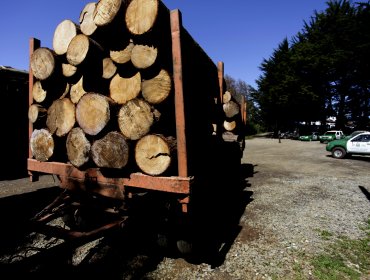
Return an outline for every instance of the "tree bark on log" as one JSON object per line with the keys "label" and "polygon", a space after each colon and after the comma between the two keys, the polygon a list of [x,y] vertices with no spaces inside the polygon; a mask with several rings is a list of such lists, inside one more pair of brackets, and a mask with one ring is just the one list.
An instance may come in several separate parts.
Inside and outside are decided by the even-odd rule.
{"label": "tree bark on log", "polygon": [[136,163],[141,170],[145,173],[150,175],[155,176],[162,174],[168,169],[171,163],[171,155],[172,147],[177,146],[168,141],[165,137],[161,135],[149,134],[139,139],[135,147],[135,159]]}
{"label": "tree bark on log", "polygon": [[77,66],[89,60],[95,60],[99,57],[102,57],[103,53],[103,48],[95,41],[89,37],[84,34],[78,34],[73,38],[69,44],[66,55],[68,62],[72,65]]}
{"label": "tree bark on log", "polygon": [[115,131],[111,131],[101,139],[95,141],[92,146],[91,151],[92,158],[95,164],[99,167],[120,169],[126,166],[128,162],[129,156],[129,146],[124,136],[120,133]]}
{"label": "tree bark on log", "polygon": [[32,154],[35,159],[39,161],[48,161],[51,156],[53,155],[54,149],[54,141],[52,135],[48,130],[44,129],[35,129],[32,133],[30,140],[30,146]]}
{"label": "tree bark on log", "polygon": [[57,62],[56,56],[57,56],[55,52],[52,50],[48,48],[42,47],[40,47],[33,52],[30,59],[30,66],[32,70],[32,72],[36,79],[41,80],[45,80],[49,78],[56,72],[56,68],[59,66]]}
{"label": "tree bark on log", "polygon": [[141,90],[141,76],[140,72],[137,72],[136,74],[130,77],[121,77],[118,72],[112,79],[109,86],[110,96],[115,102],[119,104],[123,104],[137,97],[139,94]]}
{"label": "tree bark on log", "polygon": [[33,104],[29,107],[28,114],[28,118],[31,123],[35,123],[38,119],[43,117],[47,115],[47,109],[46,109],[41,106],[37,104]]}
{"label": "tree bark on log", "polygon": [[85,134],[81,128],[77,127],[74,127],[68,134],[66,142],[66,146],[67,154],[68,158],[72,165],[76,167],[80,167],[87,163],[89,161],[90,155],[91,145]]}
{"label": "tree bark on log", "polygon": [[152,29],[157,19],[159,7],[159,0],[132,0],[129,4],[126,10],[125,16],[125,20],[127,28],[131,34],[136,35],[141,35],[147,32]]}
{"label": "tree bark on log", "polygon": [[110,106],[108,98],[106,96],[96,93],[85,93],[81,98],[77,104],[76,109],[76,118],[79,125],[87,135],[96,135],[106,126],[110,119]]}
{"label": "tree bark on log", "polygon": [[134,66],[138,69],[146,69],[153,65],[156,61],[158,54],[158,50],[156,47],[152,46],[136,44],[133,48],[131,54],[131,61]]}
{"label": "tree bark on log", "polygon": [[150,79],[144,80],[142,82],[142,95],[146,101],[150,103],[151,104],[158,104],[164,101],[169,95],[171,91],[172,87],[172,81],[168,71],[162,69],[156,76]]}
{"label": "tree bark on log", "polygon": [[67,98],[61,99],[56,99],[48,109],[47,115],[47,119],[46,124],[51,134],[55,134],[60,137],[66,135],[73,127],[76,121],[75,110],[75,105],[71,101],[71,100]]}
{"label": "tree bark on log", "polygon": [[135,98],[122,105],[118,115],[118,122],[120,130],[125,137],[131,140],[138,140],[149,132],[152,125],[154,121],[154,115],[151,106],[145,101],[141,99]]}
{"label": "tree bark on log", "polygon": [[69,45],[71,41],[75,36],[81,32],[80,28],[77,24],[72,21],[68,19],[66,19],[59,23],[54,32],[53,43],[53,48],[56,54],[58,55],[62,55],[66,54]]}

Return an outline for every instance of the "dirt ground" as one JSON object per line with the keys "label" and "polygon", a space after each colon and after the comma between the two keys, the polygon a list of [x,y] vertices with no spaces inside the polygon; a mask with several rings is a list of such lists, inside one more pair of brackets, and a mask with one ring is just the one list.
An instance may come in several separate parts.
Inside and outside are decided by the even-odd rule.
{"label": "dirt ground", "polygon": [[[59,276],[98,275],[110,275],[112,279],[289,279],[295,257],[289,250],[301,248],[310,254],[314,254],[323,249],[316,235],[318,228],[325,228],[336,234],[344,234],[357,239],[360,235],[356,227],[369,218],[370,208],[370,157],[355,156],[340,160],[332,158],[325,150],[325,144],[284,139],[260,138],[247,139],[241,163],[241,181],[237,178],[229,178],[212,186],[218,191],[203,206],[202,218],[197,225],[204,230],[196,233],[202,236],[198,241],[208,251],[202,258],[188,259],[171,252],[159,250],[151,242],[153,223],[148,222],[153,216],[139,217],[144,219],[128,233],[126,240],[121,238],[117,244],[117,239],[101,240],[84,249],[77,262],[76,254],[67,261],[61,255],[53,265],[47,262],[49,269],[44,269],[45,265],[35,264],[27,268],[14,265],[12,259],[28,257],[19,257],[17,251],[21,246],[23,251],[30,246],[30,237],[25,237],[24,226],[30,217],[49,203],[60,191],[55,177],[50,175],[41,176],[39,181],[32,183],[26,178],[8,181],[0,181],[0,215],[3,222],[3,230],[1,234],[0,254],[1,258],[0,272],[21,273],[35,272],[37,276],[48,276],[56,269],[63,272]],[[310,267],[304,267],[302,274],[311,275]],[[39,251],[46,249],[47,241],[43,241],[45,246]],[[302,279],[316,279],[307,277]]]}

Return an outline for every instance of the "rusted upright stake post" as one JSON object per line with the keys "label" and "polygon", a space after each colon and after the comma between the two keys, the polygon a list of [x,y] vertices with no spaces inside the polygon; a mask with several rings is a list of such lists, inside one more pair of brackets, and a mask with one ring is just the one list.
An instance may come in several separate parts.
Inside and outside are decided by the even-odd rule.
{"label": "rusted upright stake post", "polygon": [[176,9],[170,12],[171,29],[172,45],[173,69],[173,74],[175,94],[175,107],[176,129],[177,144],[178,166],[178,175],[181,177],[188,177],[187,154],[186,140],[185,127],[185,122],[183,82],[182,64],[181,41],[181,29],[182,25],[181,20],[181,15],[180,11]]}
{"label": "rusted upright stake post", "polygon": [[[33,96],[32,92],[33,88],[34,80],[33,72],[32,71],[30,63],[29,66],[29,86],[28,103],[29,107],[32,105],[33,101]],[[40,48],[40,40],[33,38],[31,38],[29,42],[29,62],[31,61],[31,57],[33,53],[36,49]],[[30,120],[28,125],[29,129],[29,142],[28,140],[29,148],[29,154],[28,156],[31,160],[32,156],[32,152],[30,146],[30,141],[33,130],[33,124]],[[38,175],[35,174],[30,171],[28,171],[29,177],[30,175],[30,180],[31,182],[39,180],[38,179]]]}
{"label": "rusted upright stake post", "polygon": [[219,61],[217,65],[218,72],[218,76],[220,92],[220,103],[221,105],[223,101],[224,85],[224,63],[220,61]]}

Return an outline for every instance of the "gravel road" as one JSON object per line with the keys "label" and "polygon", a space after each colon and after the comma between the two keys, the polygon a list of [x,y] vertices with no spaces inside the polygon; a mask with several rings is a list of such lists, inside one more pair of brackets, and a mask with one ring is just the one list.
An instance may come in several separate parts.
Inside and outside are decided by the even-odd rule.
{"label": "gravel road", "polygon": [[[325,251],[333,240],[322,238],[322,233],[326,232],[333,236],[345,236],[351,239],[363,238],[365,234],[361,227],[365,227],[370,215],[370,157],[355,156],[343,160],[334,159],[325,149],[325,145],[318,142],[306,142],[284,139],[279,143],[277,139],[265,138],[247,139],[242,161],[242,185],[237,192],[231,192],[231,186],[223,185],[220,197],[224,196],[228,203],[223,203],[215,197],[215,204],[211,205],[214,212],[206,211],[205,215],[212,221],[202,228],[209,228],[198,234],[210,237],[216,244],[206,258],[189,258],[155,249],[144,232],[151,230],[149,226],[138,229],[131,234],[128,242],[123,241],[112,243],[100,239],[78,249],[68,261],[59,261],[51,266],[64,272],[60,276],[75,276],[100,275],[111,275],[110,279],[156,279],[164,280],[207,279],[218,280],[273,279],[316,279],[309,261],[312,257]],[[32,186],[26,179],[0,182],[0,207],[5,218],[5,206],[9,207],[30,188],[28,203],[34,199],[33,193],[50,197],[57,191],[52,176],[45,176],[39,183]],[[0,269],[15,274],[8,266],[9,259],[19,253],[19,248],[2,252]],[[33,235],[31,243],[40,242],[45,246],[49,241]],[[32,269],[41,275],[42,269]],[[30,247],[23,244],[21,250]],[[11,237],[3,234],[2,239]],[[363,275],[361,279],[370,279]],[[54,273],[51,268],[47,273]]]}

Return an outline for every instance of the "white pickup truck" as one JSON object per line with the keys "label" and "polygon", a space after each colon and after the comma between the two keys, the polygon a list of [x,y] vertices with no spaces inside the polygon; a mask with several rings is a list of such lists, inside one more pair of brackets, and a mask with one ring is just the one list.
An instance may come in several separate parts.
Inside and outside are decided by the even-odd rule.
{"label": "white pickup truck", "polygon": [[358,155],[370,155],[370,132],[364,132],[351,137],[345,137],[345,138],[328,142],[326,146],[326,150],[332,153],[332,157],[340,159],[343,158],[347,155],[357,154]]}

